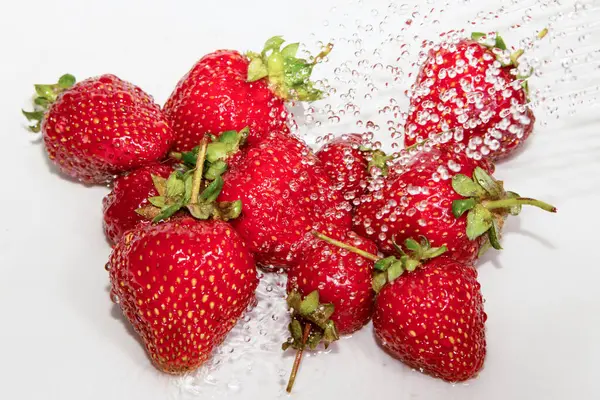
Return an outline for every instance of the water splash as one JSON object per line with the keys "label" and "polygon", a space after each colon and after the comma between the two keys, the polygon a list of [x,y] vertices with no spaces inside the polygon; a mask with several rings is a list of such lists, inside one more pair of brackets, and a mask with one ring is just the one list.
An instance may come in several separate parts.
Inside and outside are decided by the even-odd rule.
{"label": "water splash", "polygon": [[[321,144],[340,134],[357,132],[372,136],[387,151],[397,151],[401,149],[410,100],[416,93],[411,88],[421,65],[430,49],[441,42],[450,42],[469,35],[471,31],[501,32],[507,44],[526,51],[520,60],[519,73],[534,69],[534,75],[528,79],[531,92],[529,105],[537,117],[538,128],[546,125],[548,120],[572,116],[582,109],[595,106],[600,87],[597,83],[600,75],[600,22],[581,22],[583,14],[596,13],[600,16],[600,8],[595,1],[581,1],[564,5],[554,0],[539,0],[513,1],[494,10],[487,10],[485,3],[468,0],[430,0],[425,2],[367,1],[356,0],[328,11],[328,19],[319,33],[309,35],[306,48],[318,48],[326,41],[333,43],[336,49],[329,55],[329,62],[320,66],[315,72],[320,83],[326,87],[328,98],[304,108],[298,104],[291,110],[298,123],[297,133],[310,144]],[[493,137],[481,138],[484,154],[500,147]],[[545,27],[551,29],[548,37],[541,41],[535,39],[535,33]],[[582,45],[576,49],[570,49],[566,44],[574,34]],[[569,107],[559,109],[557,104],[565,98],[569,100]],[[491,116],[485,114],[479,117],[484,120]],[[478,157],[474,152],[471,145],[470,155]]]}
{"label": "water splash", "polygon": [[286,281],[285,275],[273,273],[267,274],[261,273],[261,280],[256,292],[257,303],[243,317],[228,335],[224,343],[216,349],[212,358],[197,371],[180,378],[176,378],[174,382],[181,392],[204,398],[220,399],[226,397],[227,393],[238,392],[244,389],[244,383],[257,374],[264,376],[273,382],[272,387],[276,387],[277,377],[282,369],[288,371],[290,363],[282,355],[281,345],[287,339],[289,318],[285,301],[286,293],[285,289]]}
{"label": "water splash", "polygon": [[[528,79],[531,100],[526,104],[536,115],[536,129],[540,135],[548,125],[567,124],[580,111],[599,106],[600,91],[600,6],[596,0],[565,2],[557,0],[512,0],[497,9],[487,9],[486,3],[474,0],[427,0],[423,1],[351,0],[324,13],[329,17],[319,25],[318,31],[300,39],[305,44],[300,51],[316,54],[325,43],[334,43],[335,49],[313,73],[328,95],[326,99],[312,104],[296,103],[289,107],[288,121],[292,130],[316,149],[341,134],[360,133],[365,141],[388,152],[397,152],[402,150],[410,99],[428,89],[426,85],[412,87],[430,49],[444,41],[449,46],[472,31],[501,32],[506,44],[526,50],[520,61],[519,72],[535,71]],[[274,389],[276,395],[282,395],[290,364],[290,358],[282,356],[280,345],[287,337],[287,313],[285,305],[285,277],[269,273],[262,279],[257,293],[258,303],[234,329],[209,363],[193,374],[174,380],[181,392],[204,398],[224,398],[244,390],[246,382],[267,376],[264,391]],[[436,203],[419,203],[408,209],[411,197],[427,191],[427,187],[409,187],[406,196],[386,203],[376,216],[379,221],[385,216],[393,223],[401,211],[409,217]],[[501,145],[493,133],[485,137],[474,137],[461,150],[473,158],[480,158]],[[429,142],[400,155],[393,161],[392,171],[403,171],[411,155],[432,148]],[[433,174],[432,180],[446,180],[461,170],[460,164],[450,161]],[[464,129],[443,130],[432,141],[464,140]],[[367,184],[371,199],[381,199],[384,180],[377,176]],[[366,219],[362,222],[368,235],[387,235],[390,225],[381,223],[378,233],[373,228],[379,222]],[[429,113],[420,115],[422,120],[439,118],[434,104],[423,103]],[[542,41],[535,39],[535,32],[549,27],[549,35]],[[428,78],[442,79],[454,71],[443,70]],[[357,197],[349,200],[356,206],[369,198]],[[509,111],[503,118],[524,113],[518,109]],[[484,121],[493,117],[483,112],[478,117]],[[464,115],[459,121],[467,125],[469,117]],[[575,49],[571,44],[574,36],[579,44]],[[453,92],[447,92],[447,101],[453,100]],[[465,81],[461,83],[467,90],[471,82]],[[520,133],[518,127],[512,129],[517,137]],[[419,220],[418,224],[423,227],[427,222]],[[479,98],[466,99],[476,103]]]}

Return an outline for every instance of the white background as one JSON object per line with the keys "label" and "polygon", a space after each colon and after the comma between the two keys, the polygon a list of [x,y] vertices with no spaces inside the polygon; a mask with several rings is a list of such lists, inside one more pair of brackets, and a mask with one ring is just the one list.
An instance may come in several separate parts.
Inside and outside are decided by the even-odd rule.
{"label": "white background", "polygon": [[[180,78],[200,56],[217,48],[256,49],[272,34],[282,34],[289,38],[306,38],[310,31],[327,34],[337,19],[364,18],[341,0],[306,0],[299,2],[265,0],[243,1],[43,1],[14,1],[0,4],[0,134],[2,138],[0,220],[0,399],[139,399],[194,398],[180,381],[157,373],[149,363],[142,348],[125,326],[108,296],[108,277],[103,267],[110,251],[101,231],[101,200],[108,189],[78,185],[57,175],[45,159],[41,143],[25,131],[19,109],[26,106],[34,83],[50,83],[67,71],[81,78],[111,72],[144,88],[162,104]],[[488,357],[481,376],[463,385],[450,385],[412,371],[383,353],[374,343],[370,326],[351,338],[341,341],[330,353],[306,358],[293,397],[299,399],[337,398],[356,399],[380,398],[409,399],[600,399],[600,266],[597,253],[600,217],[600,124],[598,104],[591,102],[570,117],[566,113],[538,128],[526,151],[498,167],[497,174],[511,190],[543,199],[558,206],[559,214],[551,215],[528,209],[507,223],[503,240],[504,251],[486,255],[479,269],[487,314]],[[221,367],[221,378],[237,370],[235,390],[213,390],[217,385],[200,385],[201,398],[225,398],[262,399],[282,396],[283,377],[267,368],[256,367],[241,376],[234,365]],[[441,18],[442,24],[466,26],[467,14],[505,4],[495,25],[526,15],[526,7],[551,1],[499,2],[455,2]],[[582,50],[599,43],[596,35],[582,45],[575,34],[550,41],[543,55],[558,63],[568,56],[566,49]],[[597,72],[572,71],[580,80],[559,86],[559,75],[540,77],[539,86],[551,85],[551,93],[599,85]],[[265,364],[287,369],[292,359],[277,352],[264,352]],[[580,21],[556,21],[556,28],[571,32],[582,22],[598,20],[590,10]],[[576,2],[565,0],[551,11],[572,12]],[[561,110],[570,110],[568,103],[558,103]],[[585,61],[596,69],[597,58]],[[329,130],[342,133],[343,124]],[[588,1],[593,11],[599,2]],[[444,3],[430,0],[431,7]],[[400,83],[407,89],[410,79]]]}

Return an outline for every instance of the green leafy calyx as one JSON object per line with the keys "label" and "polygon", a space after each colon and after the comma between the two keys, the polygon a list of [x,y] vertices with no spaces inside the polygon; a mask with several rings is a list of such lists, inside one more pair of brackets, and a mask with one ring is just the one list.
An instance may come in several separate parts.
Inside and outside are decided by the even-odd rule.
{"label": "green leafy calyx", "polygon": [[289,44],[282,48],[285,40],[280,36],[276,36],[267,40],[261,53],[250,52],[246,53],[250,61],[247,78],[248,82],[254,82],[266,78],[272,91],[278,96],[285,100],[313,101],[323,98],[323,92],[315,87],[314,83],[310,79],[314,67],[319,61],[327,56],[332,49],[333,45],[327,45],[319,55],[312,60],[308,60],[297,57],[299,43]]}
{"label": "green leafy calyx", "polygon": [[55,102],[59,95],[63,92],[71,88],[75,84],[76,80],[74,76],[69,74],[65,74],[59,78],[58,82],[54,84],[38,84],[34,85],[36,94],[33,99],[33,111],[28,111],[22,110],[23,115],[28,119],[30,131],[37,133],[40,132],[43,118],[45,113],[53,102]]}
{"label": "green leafy calyx", "polygon": [[374,290],[377,294],[386,284],[395,280],[406,272],[414,272],[425,261],[440,256],[448,250],[445,246],[439,247],[432,247],[427,237],[421,236],[419,241],[409,238],[405,240],[404,244],[405,250],[393,240],[393,245],[398,253],[398,257],[394,256],[383,258],[375,263],[372,284]]}
{"label": "green leafy calyx", "polygon": [[[204,167],[204,178],[210,180],[214,180],[228,170],[227,159],[237,152],[245,143],[249,134],[249,128],[247,127],[239,131],[226,131],[217,136],[209,135],[211,141],[207,146]],[[195,168],[199,152],[199,145],[188,152],[178,153],[171,152],[170,156],[182,162],[185,167],[190,168]]]}
{"label": "green leafy calyx", "polygon": [[[298,291],[293,290],[288,294],[287,303],[291,313],[291,322],[289,326],[290,336],[288,340],[282,345],[283,350],[291,348],[298,350],[309,348],[313,350],[321,343],[327,348],[332,342],[339,339],[339,334],[334,322],[330,318],[335,311],[332,303],[322,304],[319,301],[319,295],[318,291],[313,291],[303,298]],[[307,323],[311,325],[308,337],[304,337]]]}
{"label": "green leafy calyx", "polygon": [[[488,48],[493,49],[495,48],[501,50],[496,52],[495,51],[496,58],[503,67],[510,67],[517,68],[519,65],[519,58],[526,52],[522,49],[517,49],[516,51],[509,53],[506,45],[502,37],[496,32],[495,35],[495,39],[494,44],[487,40],[488,34],[480,32],[474,32],[470,35],[472,40]],[[529,96],[528,78],[533,75],[534,70],[530,69],[527,73],[517,75],[517,79],[522,81],[521,85],[526,95]],[[548,34],[548,29],[544,28],[536,35],[537,41],[542,39]]]}
{"label": "green leafy calyx", "polygon": [[523,205],[532,205],[550,212],[556,212],[556,207],[538,200],[520,197],[517,193],[504,191],[503,182],[495,180],[490,174],[480,167],[476,167],[471,178],[461,173],[452,178],[452,186],[455,192],[465,198],[453,201],[452,212],[456,218],[461,218],[466,212],[466,235],[470,240],[474,240],[485,234],[487,243],[483,248],[491,247],[500,250],[501,246],[499,242],[500,234],[500,228],[508,214],[518,215]]}
{"label": "green leafy calyx", "polygon": [[[156,223],[167,219],[183,209],[187,209],[190,215],[199,220],[217,219],[226,221],[237,218],[241,214],[242,204],[240,200],[229,202],[218,202],[217,199],[223,187],[224,183],[221,173],[216,174],[211,168],[217,163],[223,161],[216,157],[213,164],[208,159],[210,145],[204,138],[196,153],[196,168],[185,171],[176,170],[166,179],[159,176],[151,176],[158,195],[148,199],[150,204],[140,208],[135,212]],[[205,177],[210,174],[211,180]],[[211,144],[224,142],[215,141]]]}
{"label": "green leafy calyx", "polygon": [[365,151],[371,151],[371,158],[368,165],[368,172],[372,171],[373,167],[378,168],[382,176],[387,176],[389,172],[388,161],[393,159],[395,155],[386,155],[386,153],[380,150],[370,150],[365,147],[361,147],[360,150]]}

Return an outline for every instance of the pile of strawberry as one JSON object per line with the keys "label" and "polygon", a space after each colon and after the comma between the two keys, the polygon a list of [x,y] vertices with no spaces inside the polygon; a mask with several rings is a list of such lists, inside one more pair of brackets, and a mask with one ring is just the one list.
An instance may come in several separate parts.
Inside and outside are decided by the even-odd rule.
{"label": "pile of strawberry", "polygon": [[[112,183],[112,190],[104,200],[104,231],[114,247],[107,265],[112,285],[111,296],[139,334],[154,365],[172,375],[193,371],[208,359],[253,301],[258,281],[257,268],[287,272],[290,338],[282,347],[298,350],[288,390],[292,387],[304,349],[328,344],[363,327],[372,319],[376,337],[384,349],[409,366],[451,382],[468,380],[482,369],[486,352],[483,301],[474,264],[489,247],[500,249],[501,232],[506,216],[518,214],[524,204],[555,212],[554,206],[507,191],[493,176],[495,160],[515,150],[530,133],[535,119],[526,106],[527,89],[513,72],[519,56],[509,57],[500,36],[475,34],[473,38],[433,48],[416,81],[405,138],[409,150],[390,156],[374,149],[360,134],[344,134],[315,152],[289,131],[286,101],[315,101],[324,95],[309,79],[313,68],[332,48],[309,60],[297,57],[298,43],[286,45],[280,37],[269,39],[260,53],[220,50],[202,57],[182,79],[162,109],[139,88],[110,74],[76,83],[72,75],[64,75],[56,85],[36,85],[35,111],[24,113],[33,124],[30,129],[42,132],[48,156],[64,174],[88,184]],[[486,145],[474,152],[476,140]]]}

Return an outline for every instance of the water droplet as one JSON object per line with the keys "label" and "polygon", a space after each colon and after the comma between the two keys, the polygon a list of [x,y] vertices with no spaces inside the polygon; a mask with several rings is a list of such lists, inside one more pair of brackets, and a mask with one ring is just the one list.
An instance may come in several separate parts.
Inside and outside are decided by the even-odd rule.
{"label": "water droplet", "polygon": [[116,304],[118,304],[120,303],[120,299],[118,295],[116,293],[112,292],[111,291],[110,297],[111,301]]}

